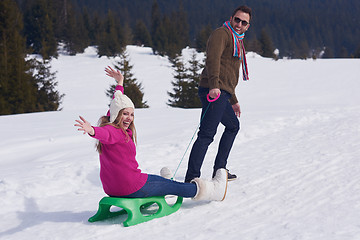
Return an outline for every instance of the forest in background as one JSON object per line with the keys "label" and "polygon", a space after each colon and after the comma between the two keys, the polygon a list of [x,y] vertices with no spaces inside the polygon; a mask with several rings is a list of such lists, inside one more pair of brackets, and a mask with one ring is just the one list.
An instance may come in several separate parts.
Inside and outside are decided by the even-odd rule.
{"label": "forest in background", "polygon": [[[360,2],[355,0],[257,0],[223,0],[157,0],[161,13],[169,15],[183,7],[188,22],[184,23],[189,26],[189,40],[191,45],[195,47],[201,31],[207,26],[213,29],[219,26],[228,19],[232,12],[237,6],[245,4],[253,8],[253,18],[246,39],[254,41],[260,39],[262,34],[266,33],[272,41],[274,48],[279,49],[280,57],[285,56],[293,58],[301,58],[315,54],[325,49],[327,50],[325,57],[353,57],[360,46],[360,14]],[[79,10],[85,7],[91,11],[96,10],[100,14],[104,14],[111,8],[123,23],[129,23],[132,28],[138,20],[142,20],[150,30],[151,26],[151,11],[154,0],[135,0],[131,1],[121,0],[108,0],[104,1],[88,0],[73,0]],[[178,21],[171,17],[170,21]]]}
{"label": "forest in background", "polygon": [[[195,55],[189,68],[185,69],[179,57],[181,50],[188,46],[195,48],[199,52],[205,52],[207,38],[213,30],[223,24],[231,15],[233,10],[240,5],[249,5],[253,10],[251,26],[244,40],[247,51],[253,51],[265,57],[278,58],[360,58],[360,2],[353,0],[344,1],[340,0],[248,0],[227,0],[226,4],[219,0],[43,0],[0,0],[0,115],[41,111],[59,110],[64,95],[56,90],[56,73],[52,72],[50,62],[53,57],[57,57],[60,44],[71,56],[82,52],[89,46],[96,46],[98,56],[124,56],[118,66],[123,72],[132,76],[131,69],[123,49],[128,45],[137,45],[151,47],[154,53],[168,57],[172,63],[175,72],[173,82],[174,92],[169,92],[169,106],[191,108],[200,105],[194,96],[199,78],[198,73],[202,63],[195,61]],[[142,99],[143,95],[141,85],[132,79],[134,93],[132,93],[141,107],[148,107]],[[29,54],[38,54],[42,59],[28,59]]]}
{"label": "forest in background", "polygon": [[[62,40],[69,43],[69,52],[79,52],[86,46],[90,44],[100,45],[111,44],[113,51],[126,44],[140,44],[152,47],[160,54],[173,55],[186,45],[196,48],[203,52],[207,38],[211,31],[226,21],[237,6],[245,4],[253,8],[253,17],[250,28],[245,39],[248,51],[254,51],[266,57],[271,57],[269,50],[279,49],[279,57],[300,58],[316,57],[335,58],[359,57],[360,47],[360,2],[353,0],[250,0],[229,0],[225,1],[219,0],[103,0],[18,0],[27,22],[32,23],[26,19],[33,18],[34,5],[39,5],[38,10],[43,9],[50,19],[56,41]],[[41,38],[30,23],[25,26],[25,35],[28,39],[28,45],[32,44],[30,35],[36,35]],[[117,35],[118,40],[100,39],[109,34]],[[99,55],[111,55],[105,47],[105,51],[99,50]]]}

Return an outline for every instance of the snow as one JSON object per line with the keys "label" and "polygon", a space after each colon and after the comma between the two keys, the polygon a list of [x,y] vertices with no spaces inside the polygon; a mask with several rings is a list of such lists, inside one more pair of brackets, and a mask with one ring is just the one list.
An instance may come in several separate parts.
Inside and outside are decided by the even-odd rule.
{"label": "snow", "polygon": [[[80,114],[95,125],[99,117],[106,112],[109,101],[104,92],[113,81],[105,75],[104,68],[114,63],[117,59],[96,56],[96,50],[90,46],[84,53],[73,56],[62,54],[52,61],[53,70],[57,70],[58,90],[64,94],[63,111],[0,116],[1,133],[0,156],[0,239],[142,239],[233,239],[286,240],[290,239],[329,240],[350,240],[360,239],[360,167],[360,96],[357,91],[360,86],[360,59],[274,60],[264,58],[252,53],[248,54],[250,81],[238,83],[237,94],[242,108],[241,127],[228,162],[228,167],[239,179],[229,183],[226,199],[222,202],[197,202],[186,198],[180,210],[169,216],[126,228],[120,223],[124,218],[88,224],[87,219],[96,212],[99,200],[104,196],[99,178],[99,160],[94,148],[94,140],[78,132],[73,124]],[[135,110],[138,136],[137,159],[143,171],[158,174],[163,165],[175,170],[198,125],[200,109],[175,109],[167,106],[167,91],[171,91],[172,70],[170,62],[166,58],[153,55],[151,49],[132,46],[127,47],[135,78],[143,84],[144,97],[150,108]],[[215,141],[210,147],[202,169],[202,177],[210,178],[222,127],[220,126]],[[176,175],[176,180],[183,181],[189,155],[188,151]],[[192,49],[184,49],[184,57],[190,57]]]}

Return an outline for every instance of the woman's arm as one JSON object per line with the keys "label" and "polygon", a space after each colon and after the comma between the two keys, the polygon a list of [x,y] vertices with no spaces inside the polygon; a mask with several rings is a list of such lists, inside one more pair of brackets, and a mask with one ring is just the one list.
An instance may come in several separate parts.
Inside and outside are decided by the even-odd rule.
{"label": "woman's arm", "polygon": [[80,120],[74,120],[78,123],[73,125],[79,127],[77,131],[83,131],[85,135],[85,133],[87,133],[92,137],[99,140],[101,142],[107,144],[121,143],[126,141],[126,136],[124,132],[109,125],[107,125],[103,127],[94,127],[87,121],[83,118],[84,117],[79,116]]}
{"label": "woman's arm", "polygon": [[[120,90],[123,94],[124,92],[124,86],[123,88],[124,78],[122,74],[121,74],[119,70],[115,70],[113,69],[109,66],[108,65],[105,69],[106,75],[110,77],[114,78],[117,83],[116,88],[115,86],[115,91],[116,91]],[[106,116],[110,116],[110,112],[108,109]],[[114,96],[113,94],[113,98],[114,100]]]}

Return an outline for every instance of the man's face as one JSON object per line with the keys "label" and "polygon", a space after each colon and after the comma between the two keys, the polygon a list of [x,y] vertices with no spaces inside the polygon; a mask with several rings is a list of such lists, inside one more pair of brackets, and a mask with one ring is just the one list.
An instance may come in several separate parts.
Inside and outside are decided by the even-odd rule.
{"label": "man's face", "polygon": [[238,10],[234,16],[230,18],[230,23],[233,29],[239,34],[241,34],[247,31],[250,25],[250,18],[249,14]]}

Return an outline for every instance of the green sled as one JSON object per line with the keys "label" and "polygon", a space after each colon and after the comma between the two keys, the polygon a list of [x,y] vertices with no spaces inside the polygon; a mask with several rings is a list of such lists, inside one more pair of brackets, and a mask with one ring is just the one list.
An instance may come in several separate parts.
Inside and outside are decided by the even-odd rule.
{"label": "green sled", "polygon": [[[164,196],[155,196],[157,197],[139,198],[126,198],[108,197],[104,197],[100,200],[99,204],[99,208],[96,214],[88,219],[89,222],[99,221],[114,217],[125,214],[129,215],[123,223],[125,227],[131,226],[151,220],[157,218],[163,217],[171,214],[175,212],[180,208],[183,201],[183,197],[178,196],[176,201],[174,205],[170,206],[166,201]],[[154,213],[148,215],[144,215],[140,210],[146,210],[151,206],[155,203],[158,207],[158,210]],[[115,212],[110,211],[111,206],[116,206],[123,209]]]}

